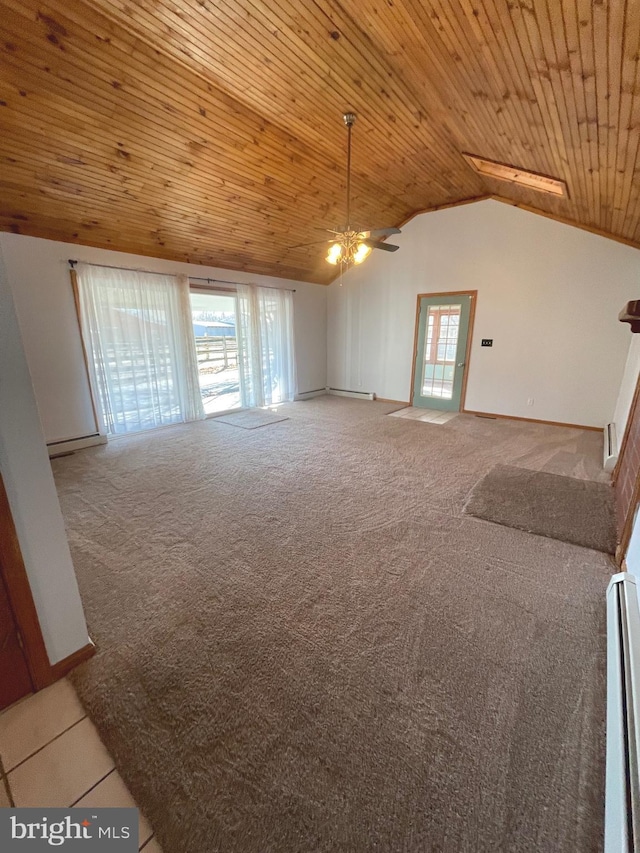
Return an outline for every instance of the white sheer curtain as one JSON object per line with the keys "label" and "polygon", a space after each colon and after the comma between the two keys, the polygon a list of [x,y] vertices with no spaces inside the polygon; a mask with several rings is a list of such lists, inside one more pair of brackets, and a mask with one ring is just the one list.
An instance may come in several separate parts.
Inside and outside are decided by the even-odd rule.
{"label": "white sheer curtain", "polygon": [[242,405],[251,407],[271,405],[293,399],[295,392],[295,376],[293,342],[293,301],[291,291],[260,287],[253,285],[237,285],[236,329]]}
{"label": "white sheer curtain", "polygon": [[199,381],[199,373],[195,338],[194,334],[190,293],[190,284],[188,275],[181,274],[176,277],[179,303],[179,310],[178,315],[183,363],[183,378],[184,382],[182,408],[185,422],[204,418],[205,414]]}
{"label": "white sheer curtain", "polygon": [[82,329],[87,351],[93,388],[103,419],[103,431],[112,434],[122,434],[205,417],[198,384],[197,362],[191,318],[188,278],[79,264],[77,268]]}

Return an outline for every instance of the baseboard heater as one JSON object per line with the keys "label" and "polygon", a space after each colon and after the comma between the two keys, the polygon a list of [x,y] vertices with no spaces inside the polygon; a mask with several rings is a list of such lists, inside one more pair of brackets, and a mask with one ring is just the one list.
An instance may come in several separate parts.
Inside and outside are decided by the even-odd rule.
{"label": "baseboard heater", "polygon": [[615,466],[618,456],[616,429],[614,423],[608,423],[604,429],[604,471],[612,471]]}
{"label": "baseboard heater", "polygon": [[375,394],[371,392],[357,391],[327,387],[326,390],[326,394],[362,399],[371,400],[375,400]]}
{"label": "baseboard heater", "polygon": [[96,445],[102,445],[107,443],[107,437],[98,433],[85,436],[48,443],[47,446],[49,457],[51,457]]}
{"label": "baseboard heater", "polygon": [[294,401],[302,401],[306,400],[311,399],[318,396],[326,395],[327,391],[325,387],[305,392],[300,392],[295,395]]}
{"label": "baseboard heater", "polygon": [[606,737],[605,853],[640,853],[640,616],[635,576],[628,573],[620,573],[612,576],[607,591],[607,702]]}

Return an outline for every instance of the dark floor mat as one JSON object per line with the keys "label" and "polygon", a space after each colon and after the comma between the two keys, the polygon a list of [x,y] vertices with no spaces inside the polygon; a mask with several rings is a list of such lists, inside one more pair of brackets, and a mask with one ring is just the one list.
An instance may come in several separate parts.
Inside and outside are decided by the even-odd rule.
{"label": "dark floor mat", "polygon": [[464,509],[466,513],[485,520],[611,554],[615,553],[616,539],[613,493],[611,485],[504,465],[496,465],[473,489]]}

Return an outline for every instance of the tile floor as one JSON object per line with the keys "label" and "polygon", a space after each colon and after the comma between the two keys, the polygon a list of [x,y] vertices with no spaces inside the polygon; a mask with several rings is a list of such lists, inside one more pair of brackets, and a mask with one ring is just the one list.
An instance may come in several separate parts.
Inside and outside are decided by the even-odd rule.
{"label": "tile floor", "polygon": [[441,424],[445,423],[458,415],[458,412],[450,412],[409,406],[403,409],[390,413],[390,416],[410,419],[422,422],[426,422],[434,424]]}
{"label": "tile floor", "polygon": [[[137,807],[118,773],[95,728],[82,707],[70,682],[65,679],[38,693],[24,699],[0,713],[0,807]],[[139,824],[139,847],[146,853],[162,853],[146,818],[141,813]]]}

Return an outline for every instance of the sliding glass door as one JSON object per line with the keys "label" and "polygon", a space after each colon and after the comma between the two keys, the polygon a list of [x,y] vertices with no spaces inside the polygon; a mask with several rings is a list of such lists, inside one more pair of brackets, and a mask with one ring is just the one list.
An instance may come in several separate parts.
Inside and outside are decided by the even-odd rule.
{"label": "sliding glass door", "polygon": [[198,376],[203,405],[206,414],[213,414],[241,407],[241,401],[236,330],[236,299],[235,295],[192,289],[190,296],[193,328],[196,345]]}
{"label": "sliding glass door", "polygon": [[292,400],[295,394],[295,371],[293,349],[293,304],[291,291],[238,284],[237,289],[221,291],[190,286],[187,275],[174,276],[79,263],[77,271],[78,296],[84,345],[87,353],[92,392],[101,420],[101,431],[110,434],[123,434],[175,423],[186,422],[244,407],[265,407]]}

